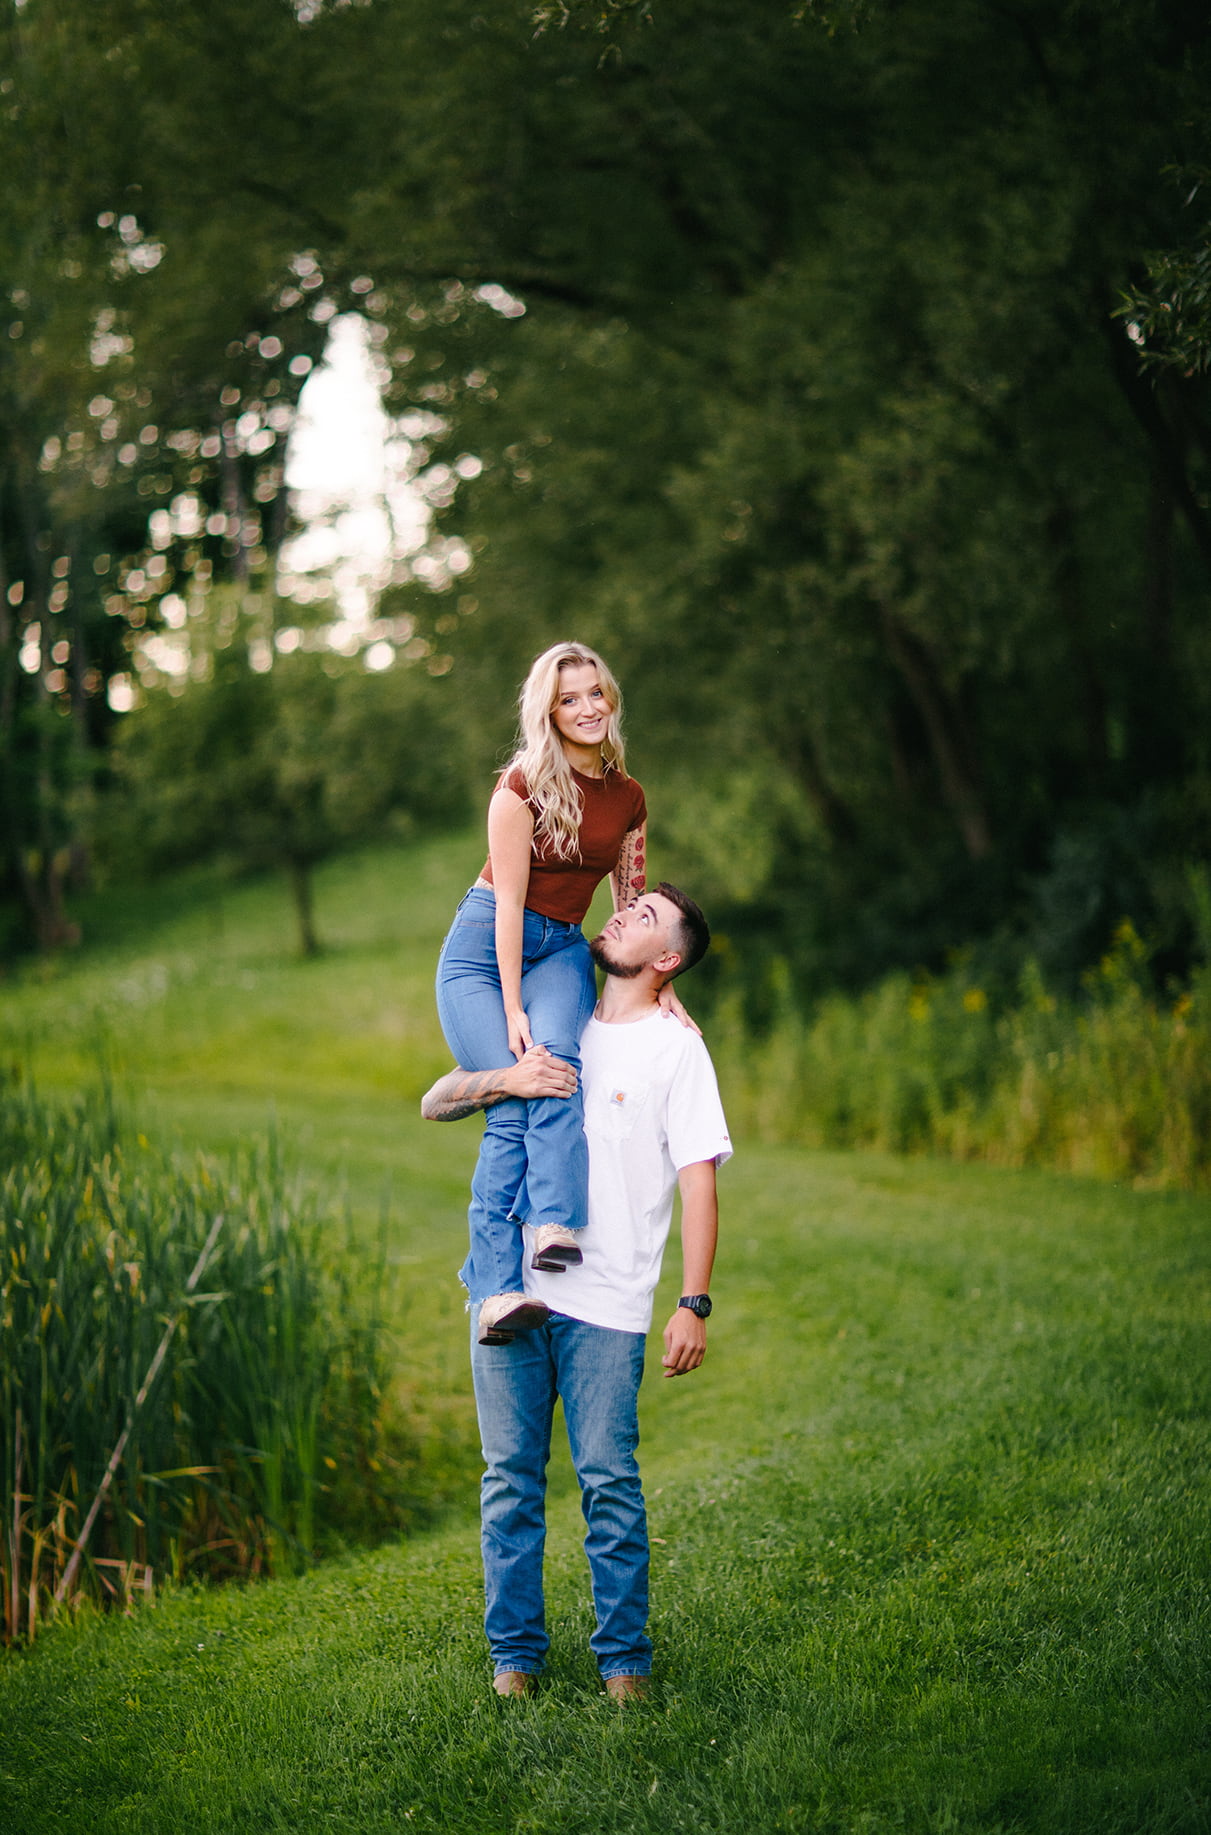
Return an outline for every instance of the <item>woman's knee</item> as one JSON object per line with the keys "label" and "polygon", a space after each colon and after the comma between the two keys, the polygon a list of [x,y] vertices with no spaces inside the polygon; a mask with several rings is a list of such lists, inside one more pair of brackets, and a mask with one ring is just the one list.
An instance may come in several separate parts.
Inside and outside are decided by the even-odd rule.
{"label": "woman's knee", "polygon": [[521,1099],[509,1098],[490,1106],[485,1113],[485,1127],[481,1142],[481,1149],[498,1149],[507,1144],[523,1141],[527,1128],[530,1105]]}
{"label": "woman's knee", "polygon": [[578,1040],[574,1039],[570,1033],[561,1028],[534,1029],[533,1035],[535,1044],[540,1044],[555,1057],[563,1061],[579,1074],[581,1067],[581,1059]]}

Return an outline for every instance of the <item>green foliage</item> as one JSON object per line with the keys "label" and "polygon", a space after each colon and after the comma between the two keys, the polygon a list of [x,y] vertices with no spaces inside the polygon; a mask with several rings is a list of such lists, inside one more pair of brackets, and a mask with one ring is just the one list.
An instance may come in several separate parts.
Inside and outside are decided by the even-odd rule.
{"label": "green foliage", "polygon": [[[0,219],[8,309],[0,370],[0,897],[17,904],[16,941],[53,949],[73,939],[64,899],[86,879],[94,789],[116,718],[105,690],[138,674],[141,642],[165,629],[162,601],[197,579],[268,585],[289,517],[283,482],[285,440],[306,373],[327,336],[301,280],[309,235],[291,194],[308,193],[312,223],[330,147],[301,122],[290,94],[306,95],[317,77],[293,11],[275,3],[213,9],[188,29],[163,6],[128,0],[85,6],[35,3],[4,9],[0,160],[7,178]],[[242,47],[235,82],[227,51],[235,32]]]}
{"label": "green foliage", "polygon": [[315,953],[310,876],[315,865],[337,851],[393,831],[402,836],[459,821],[465,810],[465,781],[450,760],[456,743],[438,685],[402,666],[374,676],[329,655],[300,649],[258,672],[236,648],[215,653],[211,678],[190,683],[179,696],[159,691],[127,721],[114,755],[119,789],[111,810],[116,845],[131,866],[158,869],[215,858],[238,870],[281,869],[290,874],[303,953]]}
{"label": "green foliage", "polygon": [[569,0],[554,0],[554,4],[538,4],[533,11],[534,22],[539,34],[553,28],[564,29],[571,27],[603,34],[622,22],[641,22],[649,25],[654,21],[651,0]]}
{"label": "green foliage", "polygon": [[[32,1637],[52,1597],[122,1600],[165,1579],[289,1570],[345,1534],[396,1528],[408,1520],[406,1432],[386,1407],[387,1351],[379,1302],[383,1268],[354,1292],[334,1220],[283,1174],[273,1151],[246,1153],[232,1166],[159,1154],[117,1119],[107,1093],[57,1105],[10,1081],[0,1093],[0,1320],[0,1501],[11,1532],[0,1543],[5,1638]],[[102,1500],[76,1577],[68,1567],[95,1497]]]}
{"label": "green foliage", "polygon": [[[1,225],[12,314],[0,364],[0,804],[4,885],[47,948],[74,936],[63,898],[92,838],[114,845],[93,795],[113,723],[105,682],[146,664],[172,590],[269,588],[286,517],[281,468],[302,376],[336,311],[362,310],[438,525],[428,563],[465,539],[471,574],[418,573],[383,609],[414,619],[451,720],[424,722],[414,680],[328,680],[313,657],[282,658],[263,680],[220,656],[215,679],[141,709],[116,751],[139,849],[163,861],[222,856],[291,873],[304,950],[315,947],[308,874],[333,846],[427,814],[456,817],[464,772],[482,785],[509,729],[511,690],[537,647],[569,630],[598,640],[628,685],[634,763],[652,791],[653,836],[731,936],[746,1025],[915,967],[942,979],[948,952],[978,937],[1004,983],[1031,956],[1066,1001],[1126,916],[1147,941],[1161,986],[1198,956],[1181,878],[1207,851],[1211,660],[1206,631],[1208,432],[1197,200],[1163,180],[1176,158],[1202,183],[1208,43],[1200,18],[1145,3],[1004,13],[959,0],[925,8],[688,0],[349,6],[222,0],[187,20],[153,0],[30,0],[6,13]],[[942,1048],[872,1103],[878,1130],[907,1141],[961,1104]],[[1114,315],[1127,294],[1137,342]]]}
{"label": "green foliage", "polygon": [[939,976],[894,975],[856,998],[830,994],[805,1021],[780,999],[770,1032],[757,1042],[745,1033],[737,1005],[720,1013],[716,1051],[728,1067],[737,1122],[764,1139],[945,1154],[1008,1166],[1038,1166],[1151,1186],[1206,1189],[1211,1183],[1211,970],[1197,969],[1189,988],[1159,999],[1153,990],[1145,948],[1126,921],[1100,965],[1088,974],[1080,997],[1055,995],[1029,961],[1016,987],[989,990],[967,964]]}
{"label": "green foliage", "polygon": [[[619,63],[590,84],[601,118],[587,115],[563,169],[568,195],[588,196],[590,153],[628,172],[625,224],[610,218],[589,286],[581,249],[564,251],[589,304],[525,290],[526,316],[497,324],[457,282],[413,310],[418,361],[395,376],[394,399],[441,402],[440,459],[471,449],[485,466],[439,514],[444,528],[471,540],[478,611],[449,638],[456,680],[481,704],[519,676],[532,650],[573,626],[599,643],[624,678],[640,775],[670,770],[666,798],[652,798],[654,833],[667,844],[690,827],[676,794],[733,807],[735,778],[756,779],[766,862],[760,883],[739,863],[740,897],[706,864],[729,930],[793,961],[799,991],[923,961],[936,970],[954,943],[1008,928],[1023,954],[1036,945],[1038,886],[1066,835],[1131,829],[1138,900],[1123,902],[1110,849],[1086,848],[1092,921],[1056,969],[1074,973],[1099,955],[1124,909],[1148,931],[1163,919],[1155,884],[1207,846],[1200,791],[1211,691],[1201,609],[1211,542],[1195,497],[1204,486],[1206,393],[1195,380],[1154,399],[1113,327],[1112,300],[1143,240],[1175,207],[1156,180],[1178,98],[1192,98],[1193,70],[1144,8],[1091,35],[1079,7],[1033,22],[959,5],[871,18],[861,33],[827,38],[769,7],[702,21],[699,44],[676,5],[622,37]],[[1201,812],[1184,844],[1142,817],[1152,795]],[[702,178],[685,169],[692,129],[718,205],[698,211]],[[536,145],[549,124],[534,108],[522,129]],[[429,600],[414,591],[405,603],[422,620]],[[1119,124],[1129,113],[1141,129],[1126,145]]]}
{"label": "green foliage", "polygon": [[[1206,825],[1181,849],[1133,818],[1151,796],[1198,805],[1211,723],[1211,654],[1206,643],[1208,383],[1197,360],[1199,246],[1169,167],[1204,170],[1208,44],[1200,18],[1140,1],[1003,13],[963,0],[928,6],[713,0],[454,0],[440,8],[218,0],[188,23],[154,0],[31,0],[8,11],[0,156],[12,178],[0,218],[14,318],[0,361],[0,588],[22,588],[0,627],[0,741],[7,893],[47,947],[70,935],[63,890],[93,832],[90,791],[114,722],[103,693],[113,674],[147,669],[168,596],[212,579],[269,593],[288,514],[281,478],[301,380],[337,311],[361,311],[437,522],[430,552],[386,609],[410,617],[466,720],[453,751],[483,773],[507,738],[511,689],[537,647],[570,631],[598,640],[627,682],[640,771],[653,761],[730,808],[737,774],[764,813],[760,875],[749,857],[726,924],[793,963],[797,991],[944,960],[947,946],[1009,928],[1022,955],[1036,948],[1035,889],[1067,837],[1133,827],[1139,908],[1114,896],[1106,851],[1086,849],[1099,918],[1075,935],[1066,973],[1095,961],[1124,910],[1149,935],[1164,916],[1155,887],[1206,850]],[[1176,300],[1184,328],[1155,377],[1145,363]],[[1142,348],[1114,315],[1133,289]],[[442,571],[457,539],[473,559],[471,575]],[[689,824],[652,803],[669,843]],[[1172,941],[1174,970],[1190,964],[1188,935]]]}
{"label": "green foliage", "polygon": [[[1205,373],[1211,365],[1211,226],[1204,222],[1193,237],[1187,236],[1179,246],[1153,253],[1147,262],[1147,281],[1127,289],[1117,316],[1126,320],[1147,366],[1173,369],[1188,375]],[[1196,205],[1203,210],[1210,172],[1205,167],[1172,170],[1167,176],[1184,192],[1183,209],[1188,212]]]}

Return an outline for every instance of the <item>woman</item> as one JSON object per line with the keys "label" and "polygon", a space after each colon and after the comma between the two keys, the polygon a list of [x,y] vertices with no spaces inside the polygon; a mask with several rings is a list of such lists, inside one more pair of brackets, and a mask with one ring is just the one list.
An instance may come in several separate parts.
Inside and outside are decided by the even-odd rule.
{"label": "woman", "polygon": [[[644,892],[646,809],[642,788],[625,770],[619,686],[600,657],[583,645],[556,644],[535,660],[520,695],[521,743],[498,783],[488,811],[489,856],[481,876],[462,901],[438,962],[438,1011],[448,1045],[461,1066],[473,1072],[501,1068],[539,1045],[580,1072],[579,1039],[596,1003],[595,980],[581,921],[602,878],[610,876],[615,910]],[[462,1274],[473,1303],[480,1303],[479,1342],[503,1343],[543,1322],[549,1309],[524,1295],[519,1210],[536,1229],[534,1265],[556,1272],[582,1260],[575,1233],[587,1223],[587,1153],[579,1088],[574,1097],[500,1102],[488,1110],[469,1212],[471,1251]]]}

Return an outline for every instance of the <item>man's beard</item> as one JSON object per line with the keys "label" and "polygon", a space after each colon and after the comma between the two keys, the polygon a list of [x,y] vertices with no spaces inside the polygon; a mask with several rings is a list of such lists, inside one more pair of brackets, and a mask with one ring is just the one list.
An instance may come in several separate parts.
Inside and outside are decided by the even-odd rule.
{"label": "man's beard", "polygon": [[589,946],[592,959],[607,975],[623,979],[637,978],[643,971],[645,964],[624,964],[613,961],[606,955],[606,943],[603,934],[590,941]]}

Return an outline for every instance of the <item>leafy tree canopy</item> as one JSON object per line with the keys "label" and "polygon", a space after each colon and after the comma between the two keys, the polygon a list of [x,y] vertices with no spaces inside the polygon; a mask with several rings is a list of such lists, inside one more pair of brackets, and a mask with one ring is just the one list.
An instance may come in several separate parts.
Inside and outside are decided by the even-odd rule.
{"label": "leafy tree canopy", "polygon": [[[1206,848],[1210,666],[1206,645],[1208,431],[1197,300],[1156,371],[1162,294],[1192,237],[1169,167],[1208,164],[1206,9],[1145,0],[828,6],[706,0],[325,4],[222,0],[192,12],[146,0],[29,0],[8,15],[10,85],[0,147],[17,175],[2,227],[25,317],[0,373],[14,415],[0,482],[8,579],[24,583],[7,635],[7,782],[69,784],[51,709],[68,702],[87,746],[105,741],[102,683],[156,627],[172,581],[268,592],[285,519],[280,458],[303,377],[336,311],[363,311],[437,522],[429,554],[385,604],[452,704],[483,715],[460,726],[462,747],[485,768],[507,737],[510,691],[535,648],[565,632],[598,640],[628,684],[637,767],[660,783],[653,805],[664,844],[751,946],[790,956],[809,989],[1011,928],[1059,966],[1078,967],[1128,911],[1175,967],[1192,945],[1181,860]],[[10,876],[53,859],[80,820],[69,792],[9,799]],[[147,511],[173,510],[166,546],[152,552]],[[52,644],[68,609],[76,620],[62,666]],[[39,650],[32,678],[11,662],[19,643]]]}

